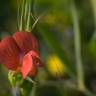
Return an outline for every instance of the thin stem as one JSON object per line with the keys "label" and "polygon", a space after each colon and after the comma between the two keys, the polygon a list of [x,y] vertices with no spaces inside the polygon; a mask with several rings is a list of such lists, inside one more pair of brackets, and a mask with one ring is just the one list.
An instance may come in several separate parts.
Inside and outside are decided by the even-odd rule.
{"label": "thin stem", "polygon": [[72,0],[73,2],[71,2],[71,9],[73,21],[74,32],[74,36],[75,50],[76,59],[77,69],[77,77],[78,81],[76,82],[78,82],[78,86],[80,90],[84,90],[85,89],[84,82],[84,74],[82,62],[81,52],[81,48],[80,35],[80,31],[79,26],[77,13],[76,8],[73,0]]}
{"label": "thin stem", "polygon": [[37,83],[29,77],[27,77],[26,80],[27,80],[33,84]]}
{"label": "thin stem", "polygon": [[[26,0],[24,13],[24,20],[26,21],[27,16],[28,4],[27,0]],[[25,21],[25,23],[26,23],[26,22]]]}
{"label": "thin stem", "polygon": [[41,14],[35,21],[32,26],[32,29],[34,29],[39,20],[43,17],[44,14]]}
{"label": "thin stem", "polygon": [[95,28],[94,33],[92,37],[92,41],[93,39],[96,40],[96,0],[90,0],[92,7],[94,16],[94,20]]}
{"label": "thin stem", "polygon": [[24,31],[26,28],[28,15],[29,4],[28,6],[29,3],[29,0],[26,0],[25,4],[24,15]]}
{"label": "thin stem", "polygon": [[33,83],[33,87],[31,93],[30,92],[29,96],[36,96],[36,91],[38,79],[40,73],[39,71],[35,79],[35,83]]}
{"label": "thin stem", "polygon": [[20,24],[19,19],[20,21],[20,5],[18,0],[17,1],[17,7],[18,5],[17,12],[17,28],[19,29]]}
{"label": "thin stem", "polygon": [[23,27],[23,18],[24,10],[24,6],[25,0],[23,0],[21,12],[20,25],[19,30],[22,31]]}
{"label": "thin stem", "polygon": [[29,0],[28,5],[28,16],[27,20],[26,31],[30,31],[30,23],[31,11],[31,0]]}
{"label": "thin stem", "polygon": [[[95,28],[96,28],[96,0],[90,0],[91,4],[92,4],[93,12],[94,13],[94,19],[95,19],[94,23],[95,23]],[[96,29],[95,30],[96,30]]]}
{"label": "thin stem", "polygon": [[35,84],[33,84],[33,86],[31,94],[28,96],[36,96],[35,93],[36,95],[36,91],[37,85]]}
{"label": "thin stem", "polygon": [[35,21],[36,18],[33,16],[33,13],[31,13],[31,16],[34,21]]}

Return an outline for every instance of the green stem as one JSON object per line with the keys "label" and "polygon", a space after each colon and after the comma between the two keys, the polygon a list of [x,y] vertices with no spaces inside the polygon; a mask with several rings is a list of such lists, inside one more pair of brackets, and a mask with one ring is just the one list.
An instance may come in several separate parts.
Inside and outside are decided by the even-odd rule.
{"label": "green stem", "polygon": [[19,30],[22,31],[23,27],[23,18],[24,10],[24,6],[25,0],[23,0],[21,12],[20,25]]}
{"label": "green stem", "polygon": [[75,6],[74,2],[75,1],[71,2],[71,9],[73,21],[74,32],[74,36],[75,50],[76,59],[77,69],[77,77],[78,81],[76,82],[78,82],[78,86],[80,90],[84,90],[85,89],[84,84],[84,74],[82,62],[81,51],[81,47],[80,36],[80,32],[78,20],[77,12]]}
{"label": "green stem", "polygon": [[90,0],[92,6],[94,17],[95,30],[93,36],[92,35],[92,40],[96,40],[96,0]]}
{"label": "green stem", "polygon": [[18,0],[17,1],[17,27],[19,30],[20,23],[19,19],[20,21],[20,5],[18,1]]}
{"label": "green stem", "polygon": [[37,85],[35,84],[34,83],[31,94],[28,96],[36,96],[36,91]]}
{"label": "green stem", "polygon": [[92,7],[94,16],[95,22],[94,20],[95,26],[96,29],[96,0],[90,0]]}
{"label": "green stem", "polygon": [[30,31],[30,23],[31,11],[31,0],[29,0],[28,5],[28,16],[27,20],[26,31]]}
{"label": "green stem", "polygon": [[43,17],[44,14],[41,14],[35,21],[32,26],[32,29],[34,29],[39,20]]}
{"label": "green stem", "polygon": [[[26,0],[24,13],[24,20],[26,21],[27,16],[28,4],[27,0]],[[26,22],[25,21],[25,23],[26,23]]]}

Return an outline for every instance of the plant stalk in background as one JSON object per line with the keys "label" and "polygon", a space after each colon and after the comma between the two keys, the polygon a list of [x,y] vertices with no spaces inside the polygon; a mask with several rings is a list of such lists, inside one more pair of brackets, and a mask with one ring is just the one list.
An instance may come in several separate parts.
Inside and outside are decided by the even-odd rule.
{"label": "plant stalk in background", "polygon": [[77,76],[78,82],[77,80],[78,84],[78,88],[81,90],[84,90],[85,89],[84,82],[84,74],[82,62],[81,52],[81,48],[80,35],[80,31],[79,27],[78,18],[75,6],[74,2],[75,1],[71,2],[71,9],[73,22],[74,32],[74,37],[75,51],[76,58],[77,72]]}

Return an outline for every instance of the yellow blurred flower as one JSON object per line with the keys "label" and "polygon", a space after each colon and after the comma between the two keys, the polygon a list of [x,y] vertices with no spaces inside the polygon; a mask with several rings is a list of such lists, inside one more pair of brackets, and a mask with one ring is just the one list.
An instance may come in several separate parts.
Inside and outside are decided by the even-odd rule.
{"label": "yellow blurred flower", "polygon": [[45,18],[45,22],[49,24],[54,25],[56,22],[56,17],[54,15],[48,14],[50,15],[46,15]]}
{"label": "yellow blurred flower", "polygon": [[56,77],[57,76],[63,76],[65,72],[65,66],[64,65],[59,58],[59,57],[54,54],[49,56],[48,55],[47,62],[47,66],[48,70],[52,75]]}

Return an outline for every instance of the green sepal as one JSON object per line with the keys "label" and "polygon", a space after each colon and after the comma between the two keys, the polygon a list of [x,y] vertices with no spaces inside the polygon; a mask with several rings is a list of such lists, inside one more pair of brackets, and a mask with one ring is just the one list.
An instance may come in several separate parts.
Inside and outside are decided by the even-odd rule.
{"label": "green sepal", "polygon": [[20,86],[23,82],[24,81],[21,74],[18,72],[17,73],[13,71],[9,71],[8,76],[8,78],[12,86],[18,86],[16,85]]}

